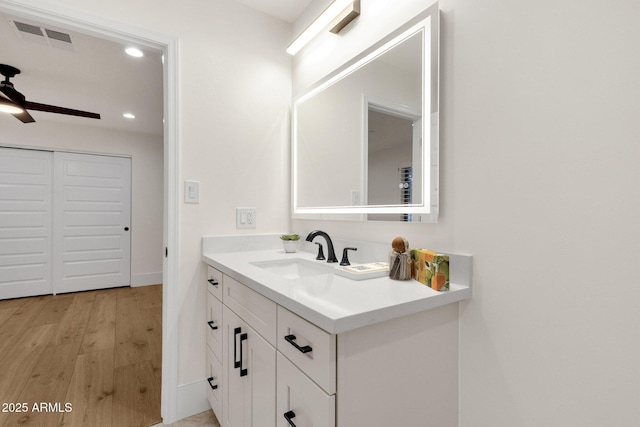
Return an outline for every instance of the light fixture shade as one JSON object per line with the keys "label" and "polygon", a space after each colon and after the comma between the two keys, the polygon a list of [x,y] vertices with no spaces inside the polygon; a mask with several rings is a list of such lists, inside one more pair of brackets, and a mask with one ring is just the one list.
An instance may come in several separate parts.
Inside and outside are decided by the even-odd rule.
{"label": "light fixture shade", "polygon": [[2,96],[0,96],[0,112],[11,114],[18,114],[24,112],[24,109],[18,105],[7,99]]}
{"label": "light fixture shade", "polygon": [[330,31],[336,34],[350,22],[360,14],[360,0],[336,0],[326,8],[287,48],[287,53],[294,55],[312,39],[315,37],[329,25],[331,26]]}

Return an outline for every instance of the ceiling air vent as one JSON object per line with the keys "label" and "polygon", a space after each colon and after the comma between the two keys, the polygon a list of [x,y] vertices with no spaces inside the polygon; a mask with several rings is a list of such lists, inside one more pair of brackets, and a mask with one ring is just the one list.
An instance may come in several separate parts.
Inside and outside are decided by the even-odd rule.
{"label": "ceiling air vent", "polygon": [[24,40],[34,42],[56,48],[73,51],[73,47],[71,35],[63,32],[43,27],[36,24],[17,21],[14,20],[13,23],[20,37]]}
{"label": "ceiling air vent", "polygon": [[71,44],[71,36],[68,34],[56,31],[55,30],[45,29],[47,36],[51,39],[57,40],[63,42]]}
{"label": "ceiling air vent", "polygon": [[18,30],[19,31],[25,33],[32,34],[38,36],[44,37],[44,35],[40,27],[33,25],[20,22],[16,21],[13,22]]}

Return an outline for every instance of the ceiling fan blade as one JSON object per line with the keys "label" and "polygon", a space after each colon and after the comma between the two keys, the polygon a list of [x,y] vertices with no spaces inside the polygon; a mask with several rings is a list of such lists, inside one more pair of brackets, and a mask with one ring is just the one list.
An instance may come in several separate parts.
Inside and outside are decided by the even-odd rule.
{"label": "ceiling fan blade", "polygon": [[25,103],[25,97],[19,92],[12,87],[2,84],[0,87],[0,91],[10,100],[19,106],[24,107]]}
{"label": "ceiling fan blade", "polygon": [[24,123],[31,123],[35,122],[35,120],[26,110],[21,113],[13,114],[12,115],[17,118]]}
{"label": "ceiling fan blade", "polygon": [[39,111],[62,114],[96,119],[100,119],[100,114],[77,110],[61,107],[27,101],[26,102],[26,108],[29,110]]}

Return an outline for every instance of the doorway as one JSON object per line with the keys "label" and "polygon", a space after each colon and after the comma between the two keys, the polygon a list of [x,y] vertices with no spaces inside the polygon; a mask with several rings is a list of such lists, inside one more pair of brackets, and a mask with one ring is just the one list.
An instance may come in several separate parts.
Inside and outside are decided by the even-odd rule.
{"label": "doorway", "polygon": [[177,38],[158,33],[154,33],[99,17],[43,5],[33,6],[33,2],[28,2],[0,0],[0,12],[54,23],[58,26],[124,43],[133,43],[163,52],[163,60],[164,159],[163,188],[164,197],[163,206],[163,236],[164,256],[163,260],[162,315],[162,416],[165,422],[177,421],[178,409],[178,319],[179,315],[178,272],[178,252],[179,244],[178,221],[179,172],[178,157],[179,150],[178,133],[178,42]]}

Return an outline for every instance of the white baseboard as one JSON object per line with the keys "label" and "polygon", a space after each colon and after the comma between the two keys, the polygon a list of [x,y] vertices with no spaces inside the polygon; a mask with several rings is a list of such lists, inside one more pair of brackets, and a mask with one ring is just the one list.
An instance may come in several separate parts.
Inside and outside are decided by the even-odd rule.
{"label": "white baseboard", "polygon": [[206,392],[206,388],[208,385],[205,379],[202,379],[191,383],[179,385],[178,387],[177,400],[177,419],[179,420],[211,409],[210,405],[207,399]]}
{"label": "white baseboard", "polygon": [[131,287],[145,286],[159,284],[163,283],[162,272],[157,272],[153,273],[147,273],[133,274],[131,277]]}

